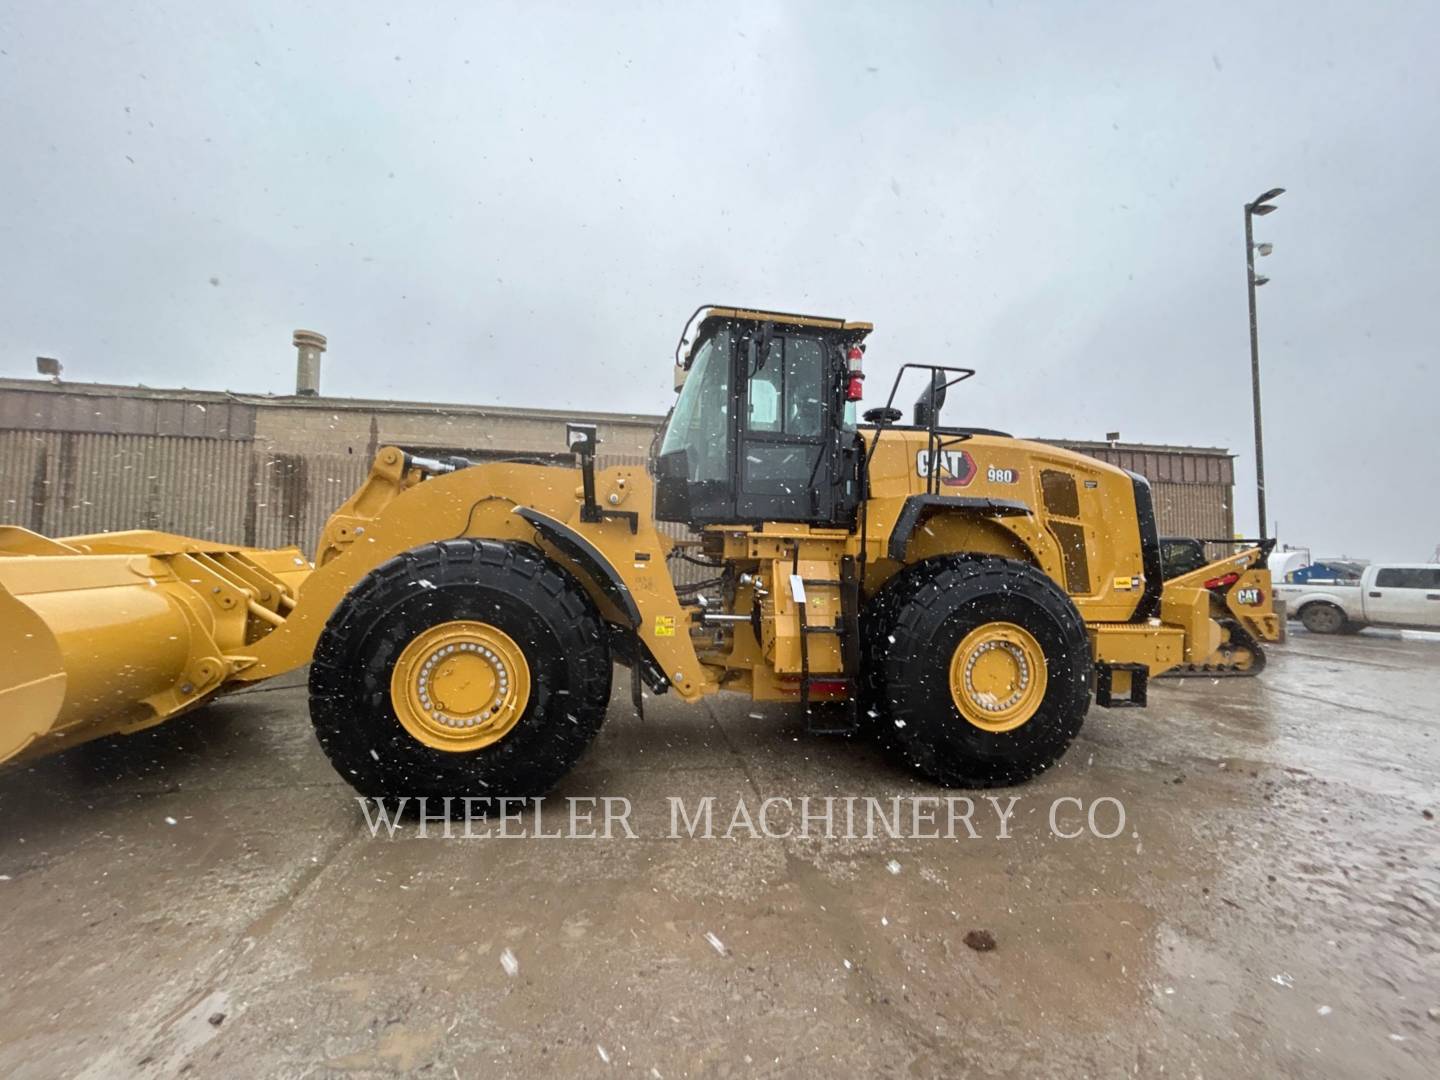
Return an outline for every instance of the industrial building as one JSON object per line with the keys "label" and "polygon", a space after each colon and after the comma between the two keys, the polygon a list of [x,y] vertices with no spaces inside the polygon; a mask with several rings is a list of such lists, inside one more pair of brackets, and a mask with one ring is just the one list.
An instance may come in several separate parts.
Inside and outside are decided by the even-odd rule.
{"label": "industrial building", "polygon": [[[67,382],[51,379],[0,378],[0,519],[53,537],[140,527],[258,546],[297,544],[310,550],[330,512],[361,483],[378,446],[394,444],[427,455],[457,454],[479,460],[518,458],[550,462],[570,460],[563,446],[563,421],[586,420],[599,425],[600,465],[643,464],[662,416],[324,397],[319,392],[319,363],[324,337],[303,330],[294,336],[299,355],[296,395],[282,396]],[[1224,449],[1044,439],[1136,471],[1152,480],[1161,534],[1219,538],[1233,536],[1233,461]]]}

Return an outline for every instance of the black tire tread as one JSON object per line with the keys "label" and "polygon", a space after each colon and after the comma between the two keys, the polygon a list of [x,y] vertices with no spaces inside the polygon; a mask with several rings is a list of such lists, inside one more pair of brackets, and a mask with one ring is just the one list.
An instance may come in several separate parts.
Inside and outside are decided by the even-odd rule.
{"label": "black tire tread", "polygon": [[[1341,634],[1346,633],[1349,620],[1342,608],[1335,604],[1324,600],[1315,600],[1304,605],[1297,613],[1300,620],[1309,632],[1320,634]],[[1311,625],[1310,620],[1306,618],[1307,613],[1313,612],[1319,609],[1333,609],[1339,620],[1338,625],[1332,630],[1315,629]]]}
{"label": "black tire tread", "polygon": [[[905,568],[874,597],[866,610],[864,712],[879,743],[913,770],[947,787],[986,788],[1025,781],[1058,761],[1080,730],[1090,702],[1089,645],[1084,623],[1069,596],[1045,574],[1028,564],[994,556],[962,554],[932,558]],[[978,733],[959,714],[952,703],[924,690],[925,680],[948,679],[949,653],[936,657],[930,641],[938,627],[957,617],[967,603],[998,596],[1034,605],[1049,619],[1066,643],[1067,666],[1047,654],[1047,667],[1052,684],[1042,709],[1046,711],[1013,732],[994,735]]]}
{"label": "black tire tread", "polygon": [[[311,715],[320,745],[339,773],[363,795],[375,797],[528,797],[542,794],[575,764],[603,723],[610,696],[611,662],[603,626],[591,600],[577,582],[536,549],[519,543],[458,538],[429,544],[401,553],[377,567],[352,588],[332,614],[316,648],[310,674]],[[532,701],[514,730],[490,747],[463,755],[426,748],[404,731],[389,705],[388,688],[393,656],[377,670],[366,670],[366,649],[378,629],[417,599],[416,585],[425,580],[438,591],[451,587],[510,598],[505,602],[528,607],[554,643],[520,642],[531,669]]]}

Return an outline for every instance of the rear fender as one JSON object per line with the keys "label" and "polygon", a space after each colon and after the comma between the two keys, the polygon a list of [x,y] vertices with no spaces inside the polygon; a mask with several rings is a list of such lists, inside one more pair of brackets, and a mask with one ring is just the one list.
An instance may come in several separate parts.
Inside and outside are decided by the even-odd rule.
{"label": "rear fender", "polygon": [[[875,553],[872,539],[872,558],[879,554],[883,561],[865,575],[868,587],[877,588],[899,568],[933,557],[961,551],[999,556],[1035,565],[1058,581],[1063,580],[1062,560],[1057,547],[1029,506],[1017,500],[916,494],[908,496],[897,509],[887,537],[882,531],[883,551]],[[872,502],[876,523],[883,528],[886,507]]]}
{"label": "rear fender", "polygon": [[[910,495],[906,500],[892,528],[887,545],[887,557],[897,562],[915,561],[906,559],[907,551],[925,519],[938,515],[959,514],[971,519],[980,518],[990,520],[1013,517],[1030,518],[1033,511],[1025,504],[1017,500],[976,497],[928,495]],[[1008,541],[1016,548],[1026,547],[1018,538]]]}

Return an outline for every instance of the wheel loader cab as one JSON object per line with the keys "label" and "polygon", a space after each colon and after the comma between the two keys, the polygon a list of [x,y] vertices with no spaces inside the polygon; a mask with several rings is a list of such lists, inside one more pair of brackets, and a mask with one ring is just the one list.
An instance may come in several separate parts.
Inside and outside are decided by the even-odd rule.
{"label": "wheel loader cab", "polygon": [[861,456],[852,403],[846,400],[852,372],[848,355],[871,329],[868,324],[766,312],[703,308],[691,322],[695,336],[676,351],[684,380],[653,464],[656,481],[656,518],[695,526],[787,522],[843,526],[853,522],[860,497],[859,464]]}

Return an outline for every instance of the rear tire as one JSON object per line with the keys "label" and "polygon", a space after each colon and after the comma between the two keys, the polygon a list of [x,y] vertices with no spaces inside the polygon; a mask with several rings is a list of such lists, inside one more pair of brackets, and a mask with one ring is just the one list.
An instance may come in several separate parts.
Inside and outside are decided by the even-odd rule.
{"label": "rear tire", "polygon": [[[603,723],[610,695],[612,666],[602,622],[580,585],[531,547],[488,540],[461,539],[429,544],[404,553],[379,566],[356,585],[333,613],[318,643],[310,675],[310,711],[320,745],[341,775],[363,796],[393,800],[404,797],[491,799],[475,808],[482,814],[500,797],[529,798],[544,794],[577,762]],[[509,726],[493,742],[478,749],[441,749],[420,740],[415,710],[394,694],[391,682],[398,662],[406,672],[407,646],[445,626],[486,627],[497,654],[507,653],[517,673],[499,681],[497,701],[523,684],[526,698],[514,704]],[[477,646],[465,662],[479,666],[484,648]],[[470,692],[470,682],[462,677],[453,693]],[[497,685],[484,667],[477,669],[492,689]],[[396,711],[406,711],[408,726]]]}
{"label": "rear tire", "polygon": [[[917,564],[900,573],[873,601],[867,613],[866,712],[882,744],[904,764],[942,786],[981,788],[1019,783],[1039,774],[1062,756],[1080,730],[1090,703],[1091,654],[1084,623],[1069,596],[1045,574],[1030,565],[998,557],[948,556]],[[968,718],[958,704],[965,689],[963,678],[956,691],[952,669],[962,644],[993,634],[989,649],[1009,650],[1008,640],[1025,640],[1038,649],[1038,670],[1016,669],[1036,696],[1027,717],[1005,729],[1003,711],[994,723]],[[958,667],[969,677],[963,654]]]}
{"label": "rear tire", "polygon": [[1345,614],[1340,608],[1332,604],[1323,602],[1315,602],[1307,605],[1300,611],[1300,620],[1309,632],[1319,634],[1335,634],[1344,632],[1347,621]]}

